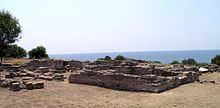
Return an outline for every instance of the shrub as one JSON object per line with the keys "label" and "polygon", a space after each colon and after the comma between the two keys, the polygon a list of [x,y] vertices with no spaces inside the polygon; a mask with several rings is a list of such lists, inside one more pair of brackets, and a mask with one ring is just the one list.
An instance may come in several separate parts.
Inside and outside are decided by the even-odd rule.
{"label": "shrub", "polygon": [[101,61],[105,59],[103,58],[98,58],[97,61]]}
{"label": "shrub", "polygon": [[104,60],[111,60],[113,59],[109,56],[105,56]]}
{"label": "shrub", "polygon": [[119,56],[116,56],[115,60],[125,60],[125,57],[121,55],[117,55]]}
{"label": "shrub", "polygon": [[162,63],[159,61],[152,61],[155,63]]}
{"label": "shrub", "polygon": [[216,64],[220,66],[220,55],[216,55],[211,61],[212,64]]}
{"label": "shrub", "polygon": [[174,61],[169,64],[180,64],[179,61]]}
{"label": "shrub", "polygon": [[189,65],[196,65],[197,64],[196,60],[192,59],[194,58],[188,58],[190,59],[186,59],[182,60],[182,64]]}
{"label": "shrub", "polygon": [[111,60],[113,59],[109,56],[105,56],[104,58],[99,58],[96,60]]}
{"label": "shrub", "polygon": [[12,45],[11,45],[7,47],[4,51],[6,57],[21,58],[28,56],[27,55],[27,54],[26,50],[21,47],[16,45],[16,44]]}
{"label": "shrub", "polygon": [[48,58],[48,54],[46,52],[46,48],[42,46],[39,46],[35,48],[28,52],[29,58],[33,59],[37,59]]}
{"label": "shrub", "polygon": [[208,63],[198,63],[197,66],[203,67],[204,66],[208,65]]}

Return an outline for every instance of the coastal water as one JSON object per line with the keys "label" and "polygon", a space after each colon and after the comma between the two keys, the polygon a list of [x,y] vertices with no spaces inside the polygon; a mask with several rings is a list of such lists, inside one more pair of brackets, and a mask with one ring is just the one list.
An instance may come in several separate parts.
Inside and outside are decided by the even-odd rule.
{"label": "coastal water", "polygon": [[61,59],[66,59],[70,60],[72,59],[84,61],[92,61],[97,60],[97,58],[105,57],[107,55],[112,57],[113,58],[117,56],[118,55],[122,55],[131,58],[145,60],[155,61],[159,61],[163,63],[169,63],[175,60],[179,60],[180,61],[184,59],[190,58],[194,58],[197,62],[204,63],[210,63],[212,58],[216,56],[218,54],[220,54],[220,50],[199,50],[197,51],[160,51],[142,52],[124,52],[106,53],[91,53],[73,54],[64,54],[50,55],[50,58]]}

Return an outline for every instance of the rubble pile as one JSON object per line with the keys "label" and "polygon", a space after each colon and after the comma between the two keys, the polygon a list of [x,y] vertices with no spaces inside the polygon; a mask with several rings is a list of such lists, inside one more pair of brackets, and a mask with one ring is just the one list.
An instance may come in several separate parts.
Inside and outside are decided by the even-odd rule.
{"label": "rubble pile", "polygon": [[66,79],[65,73],[69,71],[69,70],[82,69],[82,62],[78,61],[68,61],[58,60],[47,59],[43,60],[32,60],[31,62],[23,64],[18,65],[6,64],[1,64],[0,67],[0,87],[6,88],[10,88],[8,89],[14,91],[19,91],[22,89],[32,90],[35,89],[40,89],[44,88],[44,81],[54,81],[52,80],[59,81],[64,81],[64,79]]}

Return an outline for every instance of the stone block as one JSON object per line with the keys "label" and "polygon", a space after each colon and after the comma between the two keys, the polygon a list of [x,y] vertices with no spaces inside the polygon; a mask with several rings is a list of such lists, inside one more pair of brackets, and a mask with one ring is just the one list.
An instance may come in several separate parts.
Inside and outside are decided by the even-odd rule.
{"label": "stone block", "polygon": [[15,91],[20,91],[21,90],[20,83],[16,82],[17,83],[12,83],[10,86],[10,90]]}
{"label": "stone block", "polygon": [[55,74],[54,76],[54,80],[64,81],[64,75],[62,74]]}
{"label": "stone block", "polygon": [[36,89],[43,89],[44,87],[44,82],[34,82],[33,84],[33,88]]}
{"label": "stone block", "polygon": [[29,90],[33,90],[34,88],[34,86],[32,82],[29,82],[24,85],[26,85],[26,89]]}

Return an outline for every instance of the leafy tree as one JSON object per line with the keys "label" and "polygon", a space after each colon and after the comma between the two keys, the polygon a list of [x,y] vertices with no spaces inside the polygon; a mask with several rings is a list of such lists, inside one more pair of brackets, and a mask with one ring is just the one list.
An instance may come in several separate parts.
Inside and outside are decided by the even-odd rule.
{"label": "leafy tree", "polygon": [[34,48],[30,51],[28,52],[29,58],[33,59],[37,59],[48,58],[48,54],[46,52],[46,48],[42,46],[37,46],[39,47]]}
{"label": "leafy tree", "polygon": [[109,56],[105,56],[105,58],[99,58],[96,60],[111,60],[113,59]]}
{"label": "leafy tree", "polygon": [[4,50],[5,56],[7,57],[20,58],[28,56],[27,55],[27,54],[26,50],[21,47],[16,45],[16,44],[12,45],[9,45],[9,47],[6,47],[8,48]]}
{"label": "leafy tree", "polygon": [[115,60],[125,60],[125,57],[121,55],[117,55],[119,56],[116,56]]}
{"label": "leafy tree", "polygon": [[180,64],[179,61],[174,61],[169,64]]}
{"label": "leafy tree", "polygon": [[0,55],[1,61],[2,63],[2,59],[5,54],[4,55],[4,51],[7,47],[9,45],[15,42],[19,39],[20,39],[21,27],[18,21],[15,17],[13,17],[11,13],[7,11],[3,10],[1,11],[0,12]]}
{"label": "leafy tree", "polygon": [[109,56],[105,56],[104,60],[111,60],[113,59]]}
{"label": "leafy tree", "polygon": [[194,58],[188,58],[190,59],[186,59],[182,60],[182,64],[192,65],[196,65],[197,64],[196,60],[192,59]]}
{"label": "leafy tree", "polygon": [[216,64],[220,66],[220,55],[216,55],[211,61],[212,64]]}

